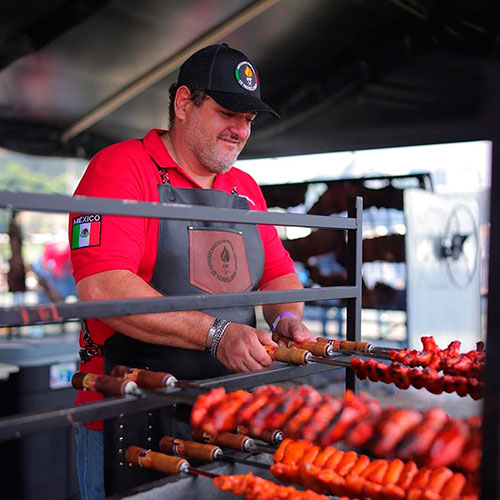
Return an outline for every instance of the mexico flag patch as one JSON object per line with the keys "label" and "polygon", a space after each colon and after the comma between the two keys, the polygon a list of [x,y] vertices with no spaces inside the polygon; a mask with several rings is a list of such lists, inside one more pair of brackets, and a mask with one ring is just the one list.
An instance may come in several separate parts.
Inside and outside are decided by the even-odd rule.
{"label": "mexico flag patch", "polygon": [[72,250],[100,245],[101,223],[101,215],[95,214],[83,215],[73,218],[72,223],[72,233],[71,248]]}

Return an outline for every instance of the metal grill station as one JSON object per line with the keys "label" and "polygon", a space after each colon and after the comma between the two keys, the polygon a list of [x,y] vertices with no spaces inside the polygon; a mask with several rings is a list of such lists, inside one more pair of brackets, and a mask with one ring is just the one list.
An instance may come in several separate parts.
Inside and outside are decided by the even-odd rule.
{"label": "metal grill station", "polygon": [[[259,68],[264,99],[281,114],[280,122],[260,115],[241,159],[255,159],[417,145],[486,141],[492,145],[489,211],[489,255],[484,379],[473,389],[483,397],[480,481],[482,499],[500,499],[500,410],[497,360],[500,354],[499,268],[500,184],[500,14],[497,3],[486,0],[443,2],[424,0],[190,0],[186,2],[97,0],[26,2],[8,0],[2,11],[0,55],[0,148],[37,157],[91,158],[96,152],[117,141],[142,137],[149,128],[168,128],[168,90],[184,60],[203,46],[225,42],[248,53]],[[204,380],[186,381],[161,389],[143,389],[82,405],[64,405],[48,387],[61,373],[50,374],[50,365],[65,365],[67,373],[77,364],[64,343],[33,341],[27,346],[15,342],[0,347],[0,394],[5,403],[0,414],[0,467],[6,474],[1,493],[31,500],[47,489],[57,499],[77,500],[72,429],[76,423],[143,413],[173,405],[192,405],[210,389],[248,390],[324,374],[345,376],[345,387],[359,394],[360,382],[350,361],[359,353],[340,350],[325,361],[313,355],[309,364],[295,365],[277,361],[267,370]],[[346,342],[365,342],[361,326],[363,257],[376,261],[379,249],[363,240],[363,206],[377,206],[376,190],[365,189],[366,178],[341,183],[346,216],[325,216],[318,206],[311,214],[264,212],[78,197],[14,190],[0,183],[0,210],[10,212],[109,214],[160,219],[230,222],[316,229],[335,233],[346,250],[346,282],[298,290],[162,297],[155,299],[62,302],[0,307],[0,328],[61,324],[86,318],[296,302],[317,303],[336,301],[345,305]],[[410,327],[420,336],[436,325],[459,320],[442,315],[436,282],[442,272],[458,292],[450,297],[459,312],[471,304],[479,285],[475,266],[479,251],[476,207],[471,203],[435,195],[428,174],[416,174],[418,192],[397,192],[388,180],[392,206],[405,211],[408,230],[406,242],[391,240],[413,279],[406,295],[407,307],[420,312],[409,319]],[[249,471],[262,478],[278,481],[264,465],[272,464],[272,455],[256,448],[242,452],[223,449],[228,461],[190,462],[193,474],[162,475],[138,489],[121,492],[112,498],[229,498],[213,486],[210,474],[244,474]],[[265,196],[284,209],[291,198],[303,202],[309,183],[291,184],[284,178],[282,184],[263,188]],[[376,342],[361,355],[376,378],[377,360],[387,362],[392,350]],[[438,219],[442,236],[438,262],[419,250],[422,239],[429,238],[427,248],[432,247],[432,228]],[[305,260],[310,242],[288,243]],[[449,333],[454,340],[471,326],[465,320]],[[257,445],[274,452],[278,443]],[[393,394],[396,404],[403,391],[396,387]],[[424,288],[430,282],[435,284],[427,296]],[[329,190],[336,186],[337,180],[326,183]],[[463,380],[458,392],[471,383]]]}

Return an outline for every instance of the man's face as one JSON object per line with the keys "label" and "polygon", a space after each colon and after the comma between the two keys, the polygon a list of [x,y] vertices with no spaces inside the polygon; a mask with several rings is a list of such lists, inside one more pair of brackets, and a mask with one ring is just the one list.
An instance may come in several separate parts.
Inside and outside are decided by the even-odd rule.
{"label": "man's face", "polygon": [[213,173],[223,173],[228,171],[235,162],[250,136],[252,123],[257,113],[240,113],[231,111],[218,105],[212,98],[208,97],[199,107],[193,105],[186,116],[184,141],[203,167]]}

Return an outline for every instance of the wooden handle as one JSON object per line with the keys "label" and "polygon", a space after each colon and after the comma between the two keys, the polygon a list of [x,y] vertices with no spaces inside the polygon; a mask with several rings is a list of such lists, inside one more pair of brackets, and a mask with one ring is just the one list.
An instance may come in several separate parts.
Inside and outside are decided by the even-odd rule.
{"label": "wooden handle", "polygon": [[77,372],[72,376],[71,383],[75,389],[86,390],[90,390],[95,392],[99,392],[104,394],[120,396],[131,392],[137,388],[137,384],[133,381],[115,377],[108,375],[100,375],[82,372]]}
{"label": "wooden handle", "polygon": [[151,469],[163,472],[172,475],[178,474],[181,469],[189,466],[189,463],[184,458],[169,456],[162,453],[150,451],[136,446],[130,446],[126,451],[125,458],[129,463],[136,464]]}
{"label": "wooden handle", "polygon": [[320,343],[326,343],[332,346],[334,351],[341,352],[341,351],[358,352],[368,352],[372,344],[368,342],[358,342],[341,340],[337,340],[320,337],[316,337],[316,340]]}
{"label": "wooden handle", "polygon": [[222,450],[217,446],[210,444],[205,444],[197,442],[181,440],[169,436],[165,436],[160,441],[160,450],[164,453],[183,456],[198,459],[207,462],[212,462],[216,460],[218,456],[222,456]]}
{"label": "wooden handle", "polygon": [[277,347],[269,346],[264,346],[270,356],[274,360],[279,361],[291,364],[304,365],[309,363],[310,354],[307,350],[303,349],[293,348]]}
{"label": "wooden handle", "polygon": [[158,372],[135,368],[131,368],[121,365],[116,365],[110,374],[116,377],[121,377],[134,382],[140,387],[152,389],[158,389],[174,385],[177,379],[172,374],[164,372]]}
{"label": "wooden handle", "polygon": [[241,425],[237,427],[238,434],[249,436],[254,439],[257,439],[274,445],[282,442],[283,438],[283,432],[280,430],[267,430],[260,433],[259,434],[251,432],[249,429]]}
{"label": "wooden handle", "polygon": [[329,343],[322,342],[306,341],[298,343],[288,338],[280,336],[273,336],[273,340],[277,342],[282,341],[286,347],[291,348],[295,348],[304,349],[310,352],[315,356],[319,356],[326,357],[331,355],[333,350]]}
{"label": "wooden handle", "polygon": [[246,435],[240,435],[227,432],[220,432],[214,435],[201,430],[202,429],[194,429],[192,432],[192,439],[199,442],[214,444],[219,446],[228,448],[239,451],[248,451],[252,442],[251,438]]}

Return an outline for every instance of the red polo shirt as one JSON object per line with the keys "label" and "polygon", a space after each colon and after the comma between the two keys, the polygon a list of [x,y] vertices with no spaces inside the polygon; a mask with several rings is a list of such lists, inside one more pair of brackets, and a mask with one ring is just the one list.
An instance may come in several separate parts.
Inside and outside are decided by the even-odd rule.
{"label": "red polo shirt", "polygon": [[[159,202],[157,185],[162,183],[155,161],[160,167],[167,168],[170,181],[174,187],[187,188],[201,188],[170,156],[159,136],[166,131],[154,129],[141,140],[130,140],[115,144],[100,151],[91,161],[76,190],[75,195],[155,202]],[[98,223],[92,226],[90,239],[91,245],[82,247],[73,238],[71,255],[75,281],[91,275],[109,270],[120,269],[129,270],[148,282],[152,279],[156,259],[158,239],[158,219],[101,215]],[[279,276],[294,272],[293,262],[281,242],[274,226],[257,225],[264,246],[265,263],[261,285]],[[248,197],[251,210],[267,211],[266,203],[259,187],[252,177],[233,166],[228,172],[216,176],[213,188],[230,193],[234,188],[239,195]],[[114,331],[99,320],[87,320],[93,343],[102,344]],[[81,363],[81,370],[96,373],[104,373],[103,357],[95,357],[86,363]],[[98,394],[87,391],[79,391],[77,402],[89,401],[100,398]],[[70,214],[70,242],[73,222],[79,214]]]}

